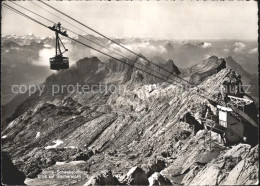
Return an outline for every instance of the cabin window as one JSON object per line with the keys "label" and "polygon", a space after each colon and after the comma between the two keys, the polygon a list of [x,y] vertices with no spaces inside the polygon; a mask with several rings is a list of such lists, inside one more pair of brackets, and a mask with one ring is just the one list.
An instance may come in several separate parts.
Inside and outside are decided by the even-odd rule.
{"label": "cabin window", "polygon": [[227,127],[227,112],[219,111],[219,124],[224,127]]}
{"label": "cabin window", "polygon": [[227,113],[222,111],[219,111],[219,120],[226,121],[227,121]]}

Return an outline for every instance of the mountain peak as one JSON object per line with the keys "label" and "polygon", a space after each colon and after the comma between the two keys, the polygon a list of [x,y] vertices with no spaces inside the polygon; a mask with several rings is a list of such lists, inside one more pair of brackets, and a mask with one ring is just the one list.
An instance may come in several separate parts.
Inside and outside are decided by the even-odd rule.
{"label": "mountain peak", "polygon": [[165,65],[164,64],[164,69],[167,69],[173,72],[173,73],[178,75],[181,74],[181,73],[178,67],[177,67],[172,59],[169,59]]}
{"label": "mountain peak", "polygon": [[225,59],[229,60],[233,60],[232,56],[229,56]]}
{"label": "mountain peak", "polygon": [[2,44],[2,47],[5,48],[20,47],[22,47],[20,45],[13,41],[8,41],[10,42],[6,42]]}
{"label": "mountain peak", "polygon": [[[216,115],[216,106],[212,105],[207,99],[189,90],[184,89],[176,95],[177,86],[158,82],[155,78],[141,71],[112,59],[105,65],[96,57],[82,59],[69,69],[59,72],[50,78],[46,84],[45,91],[51,90],[53,85],[71,86],[84,85],[112,84],[116,82],[123,83],[124,77],[132,77],[124,86],[117,86],[122,89],[115,93],[93,89],[87,92],[79,91],[56,93],[54,98],[51,91],[45,92],[40,96],[36,95],[22,103],[12,119],[12,123],[8,123],[3,130],[2,135],[6,137],[3,147],[11,154],[12,158],[28,178],[34,178],[38,179],[45,170],[55,170],[65,168],[73,169],[88,171],[87,179],[103,168],[112,169],[120,175],[126,173],[130,167],[125,164],[134,165],[140,164],[144,171],[140,168],[132,168],[120,181],[124,183],[138,184],[131,181],[133,176],[142,174],[148,184],[146,175],[162,171],[171,179],[174,171],[177,175],[184,171],[183,180],[194,173],[192,166],[201,160],[201,156],[206,157],[208,164],[196,165],[197,175],[204,174],[204,166],[208,167],[212,166],[202,178],[207,177],[217,165],[211,163],[218,162],[225,163],[226,149],[222,144],[215,140],[214,144],[217,149],[216,156],[212,156],[212,151],[205,150],[205,153],[197,150],[208,148],[205,144],[209,144],[210,139],[205,137],[206,131],[199,131],[205,128],[199,121],[205,106],[210,106],[211,114]],[[191,79],[200,83],[208,77],[207,81],[200,84],[200,88],[212,94],[216,98],[221,92],[221,87],[226,83],[235,89],[241,84],[240,79],[231,69],[224,69],[219,72],[215,69],[226,63],[224,59],[212,56],[191,69]],[[146,69],[150,68],[152,72],[159,69],[142,59]],[[250,152],[250,145],[243,144],[244,147],[241,152]],[[174,66],[174,62],[170,59],[166,63],[170,68],[164,67],[168,70]],[[240,154],[235,151],[241,148],[241,143],[238,147],[228,152],[228,154]],[[241,163],[237,160],[233,170],[228,170],[232,173]],[[189,123],[196,124],[197,130],[191,130]],[[242,175],[250,176],[252,172],[244,172],[240,171]],[[184,121],[180,121],[189,110],[189,114]],[[227,176],[218,169],[218,173],[222,177]],[[173,163],[169,157],[178,157]],[[106,159],[100,158],[107,158],[112,163],[107,164]],[[212,133],[212,139],[219,137]],[[247,161],[256,160],[253,156]],[[234,163],[231,156],[229,161]],[[257,150],[249,154],[256,154]],[[80,178],[81,185],[84,179]],[[208,141],[201,142],[203,138]],[[235,173],[227,175],[232,177]],[[200,184],[200,180],[194,183]],[[253,162],[252,168],[256,167]],[[120,184],[114,182],[109,184]],[[191,159],[190,154],[194,154]],[[254,179],[258,176],[254,174]],[[253,173],[258,172],[254,169]]]}
{"label": "mountain peak", "polygon": [[226,62],[224,58],[220,58],[214,55],[208,58],[203,60],[202,62],[195,65],[186,71],[184,74],[191,82],[196,84],[200,83],[206,79],[208,77],[216,73],[225,68],[226,68]]}
{"label": "mountain peak", "polygon": [[219,58],[217,56],[213,55],[205,59],[203,60],[205,61],[214,60],[218,60]]}

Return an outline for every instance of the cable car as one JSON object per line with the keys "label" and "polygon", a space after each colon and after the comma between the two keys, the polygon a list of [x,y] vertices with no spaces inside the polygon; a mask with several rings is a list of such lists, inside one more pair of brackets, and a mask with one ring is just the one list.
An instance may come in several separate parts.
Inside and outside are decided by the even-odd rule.
{"label": "cable car", "polygon": [[68,57],[64,57],[61,55],[60,55],[50,58],[50,69],[53,70],[68,69],[69,69],[69,59]]}
{"label": "cable car", "polygon": [[[56,70],[69,69],[69,58],[67,57],[63,57],[63,53],[69,50],[67,49],[66,49],[59,36],[59,34],[63,35],[64,36],[69,36],[66,33],[66,31],[62,31],[61,28],[61,24],[59,23],[57,24],[56,24],[52,27],[48,27],[52,30],[55,31],[56,37],[56,48],[55,46],[56,51],[55,56],[51,58],[50,59],[50,69],[52,70]],[[61,43],[64,49],[65,49],[64,52],[61,52],[60,45]]]}

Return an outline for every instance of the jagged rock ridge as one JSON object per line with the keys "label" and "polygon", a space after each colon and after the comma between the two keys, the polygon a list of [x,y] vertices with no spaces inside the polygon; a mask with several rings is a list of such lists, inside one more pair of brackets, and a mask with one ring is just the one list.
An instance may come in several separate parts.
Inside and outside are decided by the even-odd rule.
{"label": "jagged rock ridge", "polygon": [[[215,141],[214,145],[220,150],[208,151],[203,144],[202,130],[195,135],[188,124],[180,121],[184,113],[189,109],[193,115],[201,115],[200,109],[203,103],[209,105],[214,112],[214,107],[208,100],[188,91],[176,93],[177,87],[150,77],[146,74],[131,68],[110,62],[106,65],[97,58],[85,58],[78,62],[76,66],[70,69],[48,77],[45,82],[46,88],[42,96],[38,98],[37,94],[27,99],[17,110],[11,122],[7,124],[2,133],[7,138],[2,147],[11,154],[15,164],[29,177],[33,178],[40,174],[42,170],[54,168],[59,165],[59,162],[84,160],[79,170],[87,170],[89,174],[95,178],[95,174],[103,170],[113,170],[112,176],[109,172],[97,177],[96,181],[101,180],[102,184],[107,182],[102,178],[108,176],[110,181],[124,183],[133,184],[141,178],[133,176],[135,171],[142,172],[142,183],[148,183],[149,179],[152,183],[171,181],[172,184],[191,183],[198,184],[202,183],[209,184],[216,184],[215,178],[207,179],[202,182],[199,178],[204,178],[212,170],[211,166],[219,158],[222,162],[223,153],[226,149]],[[196,67],[190,75],[198,77],[196,83],[217,97],[213,90],[220,90],[226,81],[241,82],[239,76],[234,76],[235,71],[223,67],[226,60],[212,57]],[[71,93],[67,92],[57,93],[53,98],[50,87],[56,84],[71,85],[82,84],[104,83],[115,84],[122,91],[114,92],[90,92],[84,93],[79,92]],[[227,168],[230,172],[239,164],[240,160],[235,161],[235,157],[231,156],[232,167]],[[255,170],[257,160],[247,164],[249,170]],[[90,176],[80,180],[81,184],[92,183]],[[220,183],[225,182],[230,183],[230,178],[222,176]],[[255,152],[257,148],[246,145],[247,150]],[[254,176],[247,183],[255,183],[258,177]],[[244,178],[253,172],[242,172]],[[192,177],[194,172],[202,177]],[[217,170],[213,168],[217,175],[222,166]],[[37,179],[37,183],[43,183],[41,179]],[[243,183],[240,178],[236,183]],[[159,178],[158,171],[163,178]],[[67,166],[73,167],[73,163]],[[71,179],[67,184],[72,183]],[[247,158],[252,159],[251,155]]]}

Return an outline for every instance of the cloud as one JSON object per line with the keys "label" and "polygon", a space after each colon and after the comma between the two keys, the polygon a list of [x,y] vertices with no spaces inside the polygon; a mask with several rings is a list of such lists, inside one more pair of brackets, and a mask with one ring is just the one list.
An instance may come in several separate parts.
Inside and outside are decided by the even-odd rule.
{"label": "cloud", "polygon": [[[134,43],[122,45],[129,49],[137,53],[141,53],[145,55],[145,54],[156,53],[162,54],[167,52],[166,48],[164,46],[160,45],[156,46],[147,41],[144,41],[140,43]],[[124,52],[126,51],[119,46],[115,44],[111,44],[110,47],[112,50]]]}
{"label": "cloud", "polygon": [[235,47],[244,48],[246,45],[244,43],[240,42],[235,42],[234,45]]}
{"label": "cloud", "polygon": [[245,49],[246,45],[244,43],[240,42],[235,42],[234,45],[235,48],[232,50],[235,52],[240,52]]}
{"label": "cloud", "polygon": [[213,45],[211,43],[205,42],[200,46],[203,48],[209,48]]}
{"label": "cloud", "polygon": [[44,47],[47,48],[54,48],[52,46],[48,44],[44,44]]}
{"label": "cloud", "polygon": [[258,47],[248,50],[248,54],[254,54],[258,52]]}
{"label": "cloud", "polygon": [[230,52],[230,49],[226,49],[228,48],[222,50],[225,52]]}
{"label": "cloud", "polygon": [[49,66],[49,58],[54,57],[55,52],[54,48],[44,48],[40,50],[39,53],[39,58],[36,58],[38,59],[32,61],[32,64],[42,66]]}

